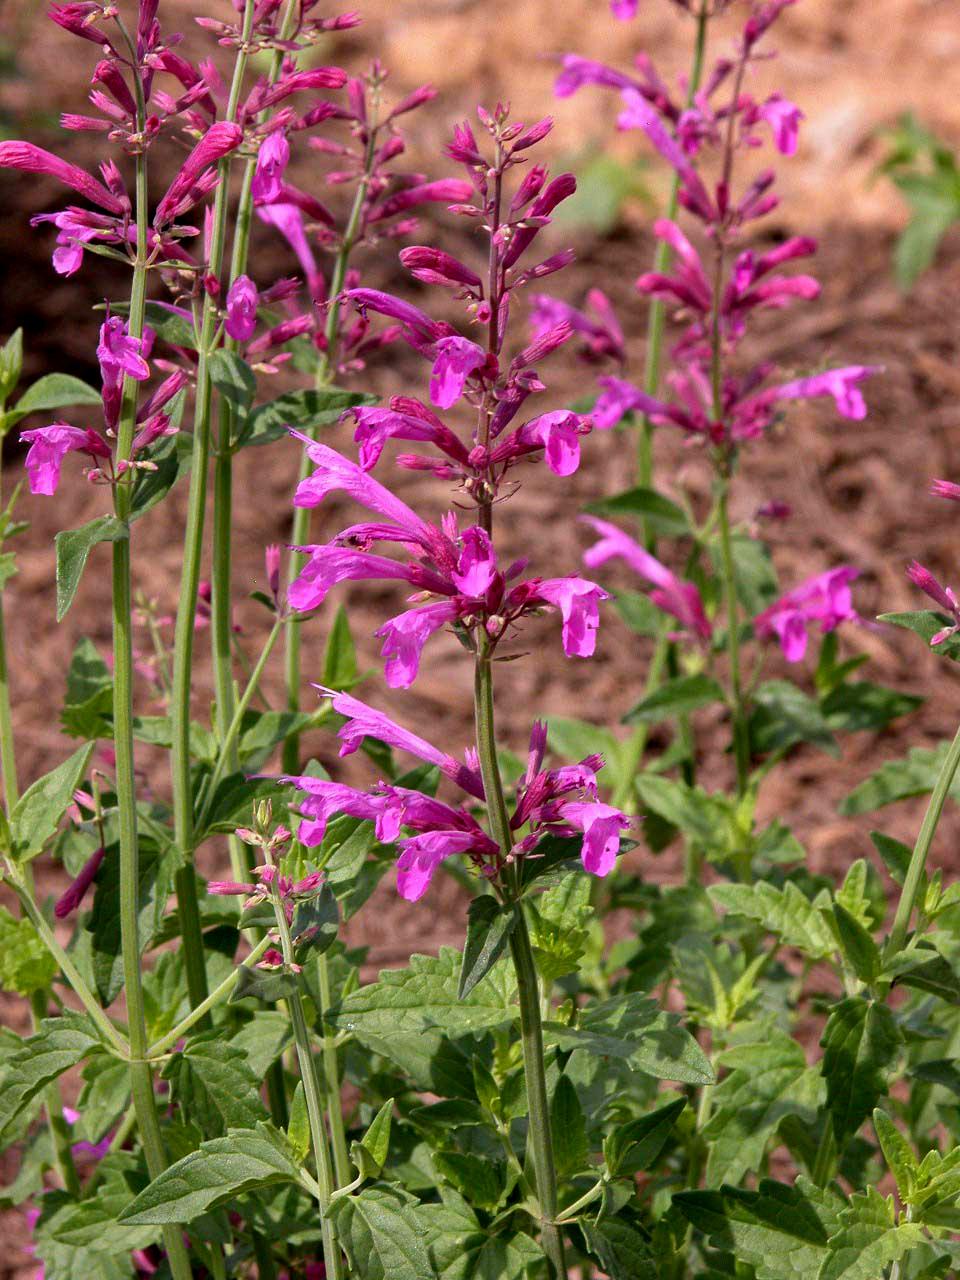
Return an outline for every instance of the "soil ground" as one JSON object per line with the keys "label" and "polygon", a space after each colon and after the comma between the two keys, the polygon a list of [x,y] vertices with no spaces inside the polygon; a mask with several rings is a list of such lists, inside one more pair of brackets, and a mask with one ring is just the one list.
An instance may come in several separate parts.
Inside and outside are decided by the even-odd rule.
{"label": "soil ground", "polygon": [[[733,515],[744,521],[771,498],[791,504],[793,518],[767,532],[785,584],[841,562],[859,567],[856,601],[863,616],[920,606],[903,568],[915,556],[946,581],[956,581],[954,510],[925,496],[929,477],[960,478],[960,233],[947,236],[936,270],[905,296],[891,282],[891,251],[903,208],[886,184],[867,181],[882,152],[874,134],[908,106],[955,145],[960,139],[960,95],[956,91],[960,25],[950,0],[800,0],[778,30],[779,61],[763,70],[809,117],[800,156],[782,165],[784,204],[764,232],[812,231],[822,242],[815,269],[825,286],[820,302],[758,328],[745,353],[801,370],[829,363],[877,363],[886,369],[869,387],[871,414],[864,424],[839,421],[827,405],[798,406],[784,432],[746,450]],[[416,164],[436,176],[450,171],[439,150],[453,120],[502,94],[522,118],[554,111],[558,124],[550,146],[556,163],[607,147],[616,103],[598,91],[556,105],[549,94],[555,67],[542,54],[567,50],[621,64],[642,44],[669,71],[684,64],[686,31],[673,5],[647,0],[636,23],[620,27],[599,0],[371,2],[362,28],[339,41],[328,60],[359,68],[377,53],[393,71],[393,93],[431,79],[441,96],[417,118]],[[866,834],[873,825],[909,841],[917,828],[922,801],[856,820],[836,816],[842,797],[880,762],[953,734],[960,705],[956,669],[931,656],[906,632],[849,627],[843,647],[870,653],[866,677],[929,698],[923,708],[885,733],[848,738],[840,760],[802,748],[765,785],[762,810],[789,823],[809,851],[811,870],[836,875],[872,849]],[[23,497],[20,511],[32,524],[19,549],[20,572],[8,591],[8,630],[22,779],[50,769],[69,748],[57,726],[68,656],[80,634],[110,650],[107,556],[95,554],[67,623],[54,625],[52,541],[58,529],[75,527],[103,511],[104,492],[72,479],[55,501]],[[0,174],[0,247],[8,330],[16,317],[26,330],[29,374],[66,369],[96,382],[94,303],[119,288],[109,272],[92,271],[64,282],[49,268],[50,235],[27,229],[28,215],[57,206],[51,185]],[[537,658],[502,667],[499,730],[503,743],[522,751],[533,711],[615,724],[638,696],[649,651],[609,612],[604,619],[595,662],[565,661],[552,620],[528,624],[521,646]],[[585,502],[626,488],[632,481],[632,440],[626,435],[595,433],[585,441],[583,468],[566,482],[533,467],[500,517],[505,555],[531,555],[534,569],[574,572],[587,539],[573,517]],[[78,162],[94,159],[83,134],[65,139],[49,126],[58,109],[81,109],[87,55],[32,9],[6,2],[7,38],[16,41],[15,74],[0,86],[4,131],[60,150]],[[608,291],[625,323],[636,368],[641,365],[644,308],[631,283],[650,261],[649,212],[638,200],[609,235],[551,230],[555,244],[575,242],[579,262],[555,281],[557,293],[578,303],[590,286]],[[238,460],[235,586],[238,601],[263,583],[262,546],[287,539],[298,450],[282,442]],[[418,731],[456,750],[471,739],[464,653],[453,640],[434,640],[413,693],[389,693],[375,674],[360,694]],[[371,966],[403,963],[411,952],[462,939],[463,903],[451,882],[439,879],[428,903],[430,926],[385,883],[349,934],[371,946]],[[166,611],[175,607],[185,494],[177,493],[137,528],[137,586]],[[703,458],[663,430],[657,440],[659,482],[667,494],[682,486],[702,503],[710,482]],[[377,666],[373,632],[401,598],[387,586],[343,591],[365,666]],[[387,360],[370,368],[370,384],[381,396],[423,388],[424,365],[396,346]],[[706,723],[702,737],[701,779],[707,787],[726,784],[731,766],[718,750],[723,726]],[[8,1215],[0,1225],[0,1280],[26,1273],[19,1219]],[[583,395],[590,375],[571,361],[555,360],[547,371],[557,406]],[[428,514],[442,510],[443,487],[403,473],[398,483],[403,496]],[[955,873],[960,820],[952,811],[938,836],[934,862]],[[374,262],[368,282],[399,292],[408,286],[388,251]],[[470,256],[462,225],[424,226],[422,238]],[[351,519],[347,504],[331,498],[314,525],[320,541]],[[635,866],[657,879],[676,875],[677,858],[633,852]],[[325,631],[320,621],[305,631],[304,670],[318,672]],[[240,603],[243,640],[255,651],[262,610]],[[264,280],[290,267],[267,247],[256,262]],[[167,25],[186,29],[192,6],[166,0]],[[331,769],[338,768],[330,737],[317,736],[308,746]],[[149,786],[166,795],[167,778],[145,754],[141,762]],[[23,1030],[22,1008],[7,1001],[0,1008],[7,1024]],[[629,159],[637,138],[613,137],[612,150]],[[205,869],[223,869],[223,850],[204,850]],[[56,892],[58,870],[42,869],[41,888]],[[349,430],[340,427],[329,438],[349,449]],[[4,460],[11,475],[20,469],[16,446]],[[279,671],[268,676],[267,691],[280,695]],[[653,168],[645,180],[656,194],[661,180]],[[201,683],[196,706],[204,708],[210,688]]]}

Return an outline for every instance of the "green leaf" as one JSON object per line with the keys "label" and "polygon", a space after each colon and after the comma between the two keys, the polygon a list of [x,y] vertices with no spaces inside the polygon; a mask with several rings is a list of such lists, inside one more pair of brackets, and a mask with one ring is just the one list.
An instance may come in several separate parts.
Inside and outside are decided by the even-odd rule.
{"label": "green leaf", "polygon": [[249,415],[237,439],[237,448],[263,445],[283,437],[291,427],[307,434],[317,427],[335,423],[346,409],[359,405],[376,403],[377,396],[334,388],[320,390],[301,390],[290,392],[254,409]]}
{"label": "green leaf", "polygon": [[55,538],[56,558],[56,576],[57,622],[61,621],[69,609],[73,601],[90,552],[95,545],[106,542],[115,543],[129,538],[129,526],[110,515],[102,515],[78,529],[58,533]]}
{"label": "green leaf", "polygon": [[614,1127],[604,1140],[603,1146],[605,1162],[611,1177],[623,1176],[628,1177],[652,1167],[662,1152],[676,1123],[686,1106],[686,1102],[683,1098],[665,1105],[646,1115]]}
{"label": "green leaf", "polygon": [[925,1239],[924,1229],[917,1224],[906,1222],[896,1225],[892,1202],[885,1199],[871,1186],[866,1192],[854,1194],[848,1207],[840,1212],[840,1228],[829,1240],[829,1255],[824,1261],[817,1280],[870,1280],[883,1274],[886,1267],[902,1258]]}
{"label": "green leaf", "polygon": [[23,328],[17,328],[0,348],[0,410],[19,382],[22,373],[23,357]]}
{"label": "green leaf", "polygon": [[756,1280],[813,1280],[826,1257],[829,1237],[836,1230],[841,1199],[831,1190],[818,1188],[801,1176],[793,1187],[764,1179],[755,1191],[724,1186],[721,1191],[689,1191],[673,1195],[673,1204],[694,1227],[706,1234],[714,1247],[734,1254],[739,1261],[755,1268]]}
{"label": "green leaf", "polygon": [[470,993],[487,974],[504,952],[517,921],[515,909],[507,904],[501,904],[492,895],[486,894],[473,899],[469,905],[467,932],[458,987],[458,997],[462,998]]}
{"label": "green leaf", "polygon": [[839,749],[825,717],[818,704],[793,683],[778,680],[763,682],[754,693],[755,706],[750,718],[751,745],[754,753],[760,755],[775,751],[781,751],[799,743],[807,742],[820,747],[829,754],[838,756]]}
{"label": "green leaf", "polygon": [[669,823],[708,847],[718,844],[722,839],[722,832],[718,834],[718,810],[713,798],[701,789],[676,780],[666,778],[650,773],[641,773],[636,780],[636,785],[644,805]]}
{"label": "green leaf", "polygon": [[58,964],[38,935],[34,926],[28,918],[15,919],[5,907],[0,906],[0,990],[26,996],[49,987],[59,972]]}
{"label": "green leaf", "polygon": [[302,1079],[296,1086],[289,1110],[289,1118],[286,1135],[288,1143],[297,1159],[303,1162],[311,1149],[311,1137],[309,1115]]}
{"label": "green leaf", "polygon": [[288,999],[298,991],[298,983],[295,975],[284,970],[265,970],[248,966],[239,967],[237,981],[228,1003],[233,1004],[250,997],[269,1003],[273,1003],[281,999]]}
{"label": "green leaf", "polygon": [[878,947],[862,924],[838,902],[834,902],[832,909],[844,955],[858,978],[864,983],[871,984],[875,981],[881,967],[881,959]]}
{"label": "green leaf", "polygon": [[[197,349],[197,340],[191,319],[179,314],[163,304],[153,301],[147,301],[145,308],[145,321],[163,341],[171,345],[185,348],[192,351]],[[115,313],[125,316],[129,314],[129,304],[115,302],[110,305]]]}
{"label": "green leaf", "polygon": [[256,1130],[237,1130],[225,1136],[202,1143],[200,1147],[172,1165],[151,1182],[119,1216],[119,1221],[131,1224],[188,1224],[201,1215],[243,1194],[298,1180],[298,1168],[287,1149],[282,1135],[267,1124],[259,1124]]}
{"label": "green leaf", "polygon": [[[148,458],[155,469],[147,471],[140,471],[135,486],[130,509],[130,523],[139,519],[159,503],[178,482],[189,474],[192,462],[192,436],[187,432],[180,431],[173,435],[162,439],[149,450]],[[172,421],[176,421],[177,405],[182,413],[183,391],[165,411]]]}
{"label": "green leaf", "polygon": [[[749,617],[754,617],[775,600],[779,593],[778,581],[769,550],[759,539],[754,539],[742,533],[735,533],[731,539],[738,599]],[[718,544],[711,547],[711,554],[718,577],[722,572],[720,549]]]}
{"label": "green leaf", "polygon": [[[89,1250],[99,1261],[107,1256],[121,1264],[116,1255],[128,1255],[132,1249],[144,1249],[157,1241],[160,1231],[154,1227],[117,1225],[115,1219],[134,1197],[132,1186],[138,1179],[137,1159],[130,1153],[121,1152],[108,1155],[98,1165],[98,1182],[96,1193],[79,1202],[54,1192],[51,1204],[45,1204],[36,1232],[39,1257],[70,1255],[77,1250]],[[89,1272],[74,1271],[74,1275],[88,1276]],[[77,1265],[76,1256],[71,1260]]]}
{"label": "green leaf", "polygon": [[613,605],[625,624],[635,633],[650,636],[659,636],[663,631],[668,618],[645,594],[627,591],[621,591],[616,594]]}
{"label": "green leaf", "polygon": [[716,1186],[723,1182],[738,1184],[746,1173],[760,1170],[768,1146],[782,1120],[788,1116],[800,1116],[808,1125],[814,1123],[818,1106],[822,1102],[823,1085],[815,1068],[808,1067],[802,1046],[782,1032],[775,1031],[762,1042],[741,1044],[723,1054],[719,1063],[730,1070],[714,1090],[714,1113],[702,1133],[709,1150],[706,1179],[707,1185]]}
{"label": "green leaf", "polygon": [[313,952],[319,955],[327,951],[337,938],[339,926],[339,914],[337,900],[329,883],[323,883],[318,893],[308,900],[302,900],[297,905],[292,926],[292,933],[297,952],[297,960],[300,964],[308,953]]}
{"label": "green leaf", "polygon": [[53,373],[41,377],[26,390],[13,408],[4,415],[7,427],[12,426],[30,413],[49,410],[74,405],[101,405],[101,393],[73,375]]}
{"label": "green leaf", "polygon": [[826,959],[836,951],[836,940],[816,905],[808,900],[794,882],[788,880],[781,889],[766,881],[759,881],[751,885],[731,884],[710,885],[707,891],[711,899],[729,912],[756,921],[766,930],[778,936],[785,945],[798,948],[811,959]]}
{"label": "green leaf", "polygon": [[460,1035],[510,1024],[519,1013],[513,999],[513,981],[505,966],[496,967],[463,998],[458,995],[460,954],[445,946],[436,957],[412,955],[408,969],[380,971],[377,982],[358,988],[329,1013],[329,1021],[339,1027],[351,1031],[364,1043],[367,1036],[388,1037],[436,1028],[452,1035]]}
{"label": "green leaf", "polygon": [[[121,951],[120,860],[118,847],[115,843],[109,849],[96,878],[96,891],[90,919],[87,926],[92,935],[93,971],[98,993],[104,1005],[109,1006],[122,990],[124,981]],[[140,954],[150,947],[160,929],[167,901],[172,891],[176,859],[146,840],[141,838],[138,872],[137,899],[138,938]]]}
{"label": "green leaf", "polygon": [[550,1022],[544,1024],[544,1041],[567,1050],[583,1049],[594,1055],[624,1059],[634,1068],[656,1078],[694,1084],[712,1084],[716,1078],[710,1063],[697,1041],[681,1026],[679,1016],[659,1009],[655,1001],[639,993],[626,993],[604,1001],[598,1001],[584,1007],[574,1028]]}
{"label": "green leaf", "polygon": [[588,1250],[598,1261],[610,1280],[657,1280],[661,1273],[648,1240],[640,1230],[618,1216],[602,1217],[596,1222],[581,1220],[579,1224]]}
{"label": "green leaf", "polygon": [[340,1242],[347,1254],[353,1274],[360,1280],[435,1280],[436,1274],[431,1264],[416,1215],[416,1201],[397,1189],[375,1185],[354,1195],[335,1200],[330,1210]]}
{"label": "green leaf", "polygon": [[0,1138],[25,1107],[46,1085],[102,1047],[88,1020],[77,1013],[66,1012],[55,1018],[43,1020],[37,1033],[26,1040],[21,1050],[12,1057],[0,1083]]}
{"label": "green leaf", "polygon": [[585,510],[598,515],[613,517],[629,516],[642,520],[651,531],[662,536],[678,537],[690,532],[689,523],[681,507],[652,488],[636,487],[598,502],[587,504]]}
{"label": "green leaf", "polygon": [[259,1082],[245,1061],[241,1050],[234,1044],[225,1043],[221,1031],[213,1030],[192,1036],[181,1052],[174,1055],[164,1068],[161,1076],[170,1082],[174,1098],[189,1121],[196,1123],[205,1136],[219,1137],[231,1129],[253,1129],[267,1114],[258,1092]]}
{"label": "green leaf", "polygon": [[849,732],[881,729],[895,719],[911,712],[924,703],[924,698],[906,694],[866,681],[841,684],[821,702],[821,709],[827,725],[833,732]]}
{"label": "green leaf", "polygon": [[821,1042],[824,1052],[821,1070],[827,1085],[827,1105],[830,1112],[837,1142],[840,1146],[859,1129],[886,1090],[887,1074],[896,1058],[900,1044],[900,1035],[891,1011],[884,1005],[854,995],[833,1006]]}
{"label": "green leaf", "polygon": [[585,1170],[588,1164],[589,1152],[585,1116],[574,1084],[565,1073],[559,1077],[550,1105],[550,1120],[557,1177],[564,1181]]}
{"label": "green leaf", "polygon": [[377,1177],[386,1163],[388,1154],[394,1102],[392,1098],[382,1105],[359,1143],[354,1143],[352,1152],[360,1172],[367,1177]]}
{"label": "green leaf", "polygon": [[231,406],[234,412],[242,419],[248,411],[256,393],[256,379],[249,365],[237,353],[224,349],[218,349],[211,354],[208,364],[210,378],[220,394]]}
{"label": "green leaf", "polygon": [[504,1164],[492,1161],[489,1157],[455,1150],[446,1149],[434,1153],[433,1158],[434,1165],[442,1177],[462,1194],[469,1196],[471,1203],[479,1209],[491,1212],[497,1209],[504,1197]]}
{"label": "green leaf", "polygon": [[686,714],[712,703],[724,701],[724,692],[717,681],[703,674],[698,674],[669,680],[653,693],[636,704],[623,719],[625,723],[655,723]]}
{"label": "green leaf", "polygon": [[349,618],[345,606],[339,605],[328,635],[324,657],[321,682],[324,687],[338,691],[351,689],[358,681],[358,667],[356,650],[349,624]]}
{"label": "green leaf", "polygon": [[59,766],[33,783],[19,799],[10,818],[11,854],[15,861],[25,861],[39,854],[54,834],[84,776],[95,744],[89,741]]}
{"label": "green leaf", "polygon": [[941,956],[936,956],[898,974],[896,982],[933,994],[952,1006],[960,1006],[960,978],[946,959]]}
{"label": "green leaf", "polygon": [[905,1203],[909,1202],[916,1184],[918,1163],[909,1143],[887,1114],[878,1107],[873,1114],[874,1128],[888,1166],[894,1175],[901,1201]]}
{"label": "green leaf", "polygon": [[292,1035],[289,1019],[284,1012],[263,1009],[255,1011],[250,1019],[231,1039],[229,1043],[241,1051],[244,1059],[256,1079],[263,1079],[271,1065],[278,1059],[290,1042]]}
{"label": "green leaf", "polygon": [[[908,845],[878,831],[870,831],[870,838],[894,882],[902,886],[906,877],[913,852]],[[927,876],[923,873],[918,896],[920,901],[925,897]]]}
{"label": "green leaf", "polygon": [[[842,801],[839,811],[845,816],[856,816],[900,800],[932,792],[950,745],[946,741],[933,750],[912,748],[904,758],[886,762]],[[960,778],[951,787],[950,794],[953,799],[960,799]]]}
{"label": "green leaf", "polygon": [[532,1265],[543,1260],[543,1253],[529,1236],[517,1232],[507,1235],[493,1234],[490,1229],[482,1227],[468,1202],[450,1187],[440,1186],[441,1203],[420,1204],[416,1209],[416,1217],[433,1269],[432,1274],[444,1280],[518,1280],[529,1275]]}
{"label": "green leaf", "polygon": [[92,641],[84,636],[77,642],[68,671],[65,703],[61,715],[61,724],[65,732],[73,736],[87,738],[107,737],[112,733],[113,685],[111,673]]}

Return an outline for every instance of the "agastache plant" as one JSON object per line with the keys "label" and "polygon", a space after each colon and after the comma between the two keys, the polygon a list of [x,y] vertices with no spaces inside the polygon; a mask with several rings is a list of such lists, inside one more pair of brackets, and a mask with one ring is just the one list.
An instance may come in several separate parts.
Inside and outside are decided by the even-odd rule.
{"label": "agastache plant", "polygon": [[[5,1201],[25,1208],[30,1264],[47,1280],[133,1275],[250,1280],[564,1280],[572,1274],[623,1280],[909,1280],[955,1273],[958,1201],[956,889],[932,863],[938,825],[956,787],[960,740],[882,763],[843,803],[848,818],[907,796],[930,795],[913,847],[877,830],[870,837],[885,874],[857,855],[839,882],[808,857],[772,776],[794,752],[837,751],[840,733],[883,730],[920,700],[853,675],[867,658],[840,651],[868,629],[914,631],[941,662],[960,656],[960,598],[920,548],[905,573],[932,608],[864,617],[870,576],[841,563],[781,586],[761,534],[791,511],[775,493],[735,526],[739,474],[763,448],[796,449],[787,413],[801,399],[857,423],[883,386],[876,365],[751,364],[753,314],[788,328],[793,303],[816,301],[812,237],[769,232],[775,182],[752,157],[801,155],[803,113],[785,93],[755,91],[769,31],[793,0],[671,0],[669,10],[691,40],[690,72],[674,89],[641,51],[625,72],[573,52],[563,57],[557,92],[616,91],[620,126],[668,164],[667,195],[652,265],[621,240],[606,248],[648,304],[643,367],[634,330],[594,280],[570,302],[558,295],[575,274],[551,224],[577,183],[540,163],[552,119],[519,124],[502,102],[455,126],[446,154],[457,172],[408,167],[406,132],[438,105],[430,86],[395,91],[379,59],[352,70],[353,13],[321,15],[314,0],[237,0],[191,22],[192,42],[166,30],[158,1],[54,4],[49,16],[90,60],[90,105],[61,123],[103,149],[96,172],[27,141],[0,141],[0,165],[66,187],[68,201],[33,219],[61,277],[88,270],[95,255],[129,267],[131,288],[99,311],[95,384],[53,373],[21,391],[22,333],[0,346],[0,436],[17,428],[29,498],[66,512],[78,492],[102,508],[86,525],[57,535],[55,610],[60,621],[109,544],[113,654],[81,637],[69,665],[60,725],[78,749],[22,788],[14,732],[18,671],[8,669],[4,625],[16,556],[0,547],[0,859],[21,913],[0,909],[0,987],[30,1002],[31,1034],[0,1042],[0,1139],[21,1161]],[[620,734],[595,704],[555,718],[514,702],[532,650],[564,671],[599,652],[617,681],[640,662],[645,685]],[[242,600],[234,498],[236,456],[251,446],[261,468],[300,464],[280,542],[274,512],[247,511],[270,529]],[[585,542],[583,575],[544,538],[505,555],[524,484],[541,486]],[[359,661],[341,594],[369,584],[384,604],[375,632],[392,711]],[[140,520],[164,518],[163,537],[183,540],[179,597],[140,580]],[[371,978],[365,943],[388,935],[400,911],[431,951]],[[614,430],[638,445],[637,487],[608,498],[593,460]],[[659,464],[671,432],[713,484],[710,507]],[[422,696],[440,634],[457,639],[440,717]],[[376,371],[401,345],[421,373],[379,401]],[[650,1],[614,0],[610,12],[640,43]],[[596,380],[596,396],[569,407],[558,392],[565,367]],[[438,914],[465,936],[463,951],[428,946]],[[23,532],[16,487],[0,515],[0,544]],[[49,856],[63,874],[46,902],[33,864]],[[683,842],[683,881],[651,855]],[[280,276],[265,272],[260,246],[290,253]],[[178,530],[167,493],[186,489],[186,521]],[[578,521],[570,503],[573,475],[591,498]],[[960,485],[940,478],[930,495],[956,504]],[[456,727],[459,698],[472,704],[473,733]],[[622,622],[653,646],[617,642]],[[408,280],[385,292],[381,262]],[[714,60],[714,35],[740,29]],[[321,662],[299,639],[323,635]],[[208,652],[213,706],[202,711]]]}

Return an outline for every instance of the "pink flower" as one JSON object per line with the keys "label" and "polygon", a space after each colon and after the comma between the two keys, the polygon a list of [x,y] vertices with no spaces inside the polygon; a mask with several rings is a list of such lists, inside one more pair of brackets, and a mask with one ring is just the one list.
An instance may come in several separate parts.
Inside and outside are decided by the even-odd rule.
{"label": "pink flower", "polygon": [[798,149],[799,129],[800,121],[804,119],[804,113],[793,103],[776,92],[759,107],[759,116],[770,125],[777,148],[783,155],[790,156],[794,155]]}
{"label": "pink flower", "polygon": [[227,293],[225,329],[230,338],[239,342],[246,342],[252,337],[256,327],[258,293],[255,285],[248,275],[241,275],[234,282]]}
{"label": "pink flower", "polygon": [[860,420],[866,417],[867,407],[859,384],[867,378],[882,371],[882,366],[851,366],[831,370],[796,380],[773,389],[772,394],[776,400],[813,398],[828,395],[834,398],[838,412],[847,419]]}
{"label": "pink flower", "polygon": [[449,287],[466,286],[472,290],[482,289],[482,282],[479,276],[462,262],[442,250],[425,246],[410,246],[400,251],[400,260],[415,277],[425,283]]}
{"label": "pink flower", "polygon": [[457,619],[461,609],[456,602],[447,600],[409,610],[385,622],[375,633],[383,642],[381,653],[385,660],[384,676],[388,685],[394,688],[410,688],[418,673],[421,654],[426,641],[438,630]]}
{"label": "pink flower", "polygon": [[915,560],[908,566],[907,573],[911,580],[953,618],[953,623],[935,634],[929,642],[932,648],[960,631],[960,604],[952,588],[944,588],[929,570]]}
{"label": "pink flower", "polygon": [[468,465],[468,452],[455,434],[447,427],[425,406],[409,398],[393,397],[390,409],[362,406],[352,410],[357,423],[354,439],[358,446],[361,468],[371,470],[379,460],[386,441],[391,438],[432,443],[463,466]]}
{"label": "pink flower", "polygon": [[610,6],[613,16],[622,21],[626,21],[635,17],[638,9],[638,0],[611,0]]}
{"label": "pink flower", "polygon": [[46,427],[21,431],[20,440],[31,444],[25,460],[31,494],[51,496],[57,491],[63,459],[67,453],[75,451],[87,453],[93,460],[111,457],[110,448],[96,431],[75,427],[66,423],[58,422]]}
{"label": "pink flower", "polygon": [[715,209],[708,193],[695,168],[676,141],[667,130],[660,115],[638,89],[631,87],[623,90],[624,111],[618,116],[618,127],[623,130],[638,128],[644,131],[653,145],[675,170],[681,180],[680,201],[688,209],[708,223],[715,219]]}
{"label": "pink flower", "polygon": [[566,410],[549,412],[529,421],[499,445],[491,454],[491,460],[496,463],[543,449],[548,466],[557,476],[566,477],[576,472],[580,462],[580,436],[589,432],[592,425],[591,420]]}
{"label": "pink flower", "polygon": [[665,405],[625,380],[611,376],[598,378],[598,384],[602,389],[591,413],[591,419],[595,428],[599,430],[607,430],[617,425],[626,414],[638,410],[655,418],[663,418],[668,411]]}
{"label": "pink flower", "polygon": [[685,628],[703,643],[708,644],[712,638],[712,625],[706,615],[700,593],[693,584],[681,580],[637,542],[611,523],[585,515],[582,520],[600,534],[600,539],[584,553],[584,561],[590,568],[595,568],[612,558],[621,558],[641,577],[654,584],[655,589],[650,592],[650,598],[659,608],[677,618]]}
{"label": "pink flower", "polygon": [[787,662],[801,661],[807,651],[807,627],[818,622],[822,633],[830,632],[845,621],[859,621],[859,616],[853,606],[850,584],[858,575],[858,570],[848,566],[840,567],[810,578],[779,599],[754,619],[754,630],[758,637],[777,636]]}
{"label": "pink flower", "polygon": [[30,143],[19,141],[0,141],[0,167],[10,167],[26,172],[49,175],[76,191],[93,203],[113,214],[122,216],[130,211],[130,200],[114,194],[105,186],[83,170]]}
{"label": "pink flower", "polygon": [[[410,902],[419,900],[427,890],[437,867],[447,857],[477,849],[477,837],[471,832],[444,830],[432,830],[402,841],[402,852],[397,861],[397,882],[399,895]],[[498,847],[490,840],[491,853],[496,853]]]}
{"label": "pink flower", "polygon": [[73,912],[81,903],[88,889],[93,882],[105,856],[105,851],[102,847],[95,850],[65,892],[60,896],[55,905],[54,912],[56,919],[63,920]]}
{"label": "pink flower", "polygon": [[626,815],[612,806],[598,802],[568,802],[562,806],[562,819],[575,829],[583,832],[584,838],[581,856],[584,867],[589,873],[604,877],[614,868],[620,845],[620,832],[631,827],[631,821]]}
{"label": "pink flower", "polygon": [[283,175],[290,158],[290,148],[284,130],[275,130],[267,135],[259,149],[252,187],[252,195],[257,202],[270,203],[278,198],[281,193]]}
{"label": "pink flower", "polygon": [[582,311],[547,294],[534,294],[531,299],[530,326],[536,337],[549,331],[563,321],[584,339],[583,356],[592,361],[610,357],[622,362],[626,356],[624,334],[610,302],[604,293],[597,289],[591,289],[587,295],[585,307]]}
{"label": "pink flower", "polygon": [[610,598],[609,594],[594,583],[575,577],[543,580],[536,587],[536,595],[559,609],[562,617],[562,640],[566,656],[590,657],[594,654],[599,618],[599,602]]}
{"label": "pink flower", "polygon": [[931,496],[933,496],[960,502],[960,485],[946,480],[940,480],[936,479],[931,481],[930,490]]}
{"label": "pink flower", "polygon": [[211,126],[189,154],[177,175],[156,208],[154,223],[157,227],[172,221],[194,205],[216,183],[216,174],[210,172],[213,165],[240,145],[243,140],[243,130],[236,124],[226,121],[219,121]]}
{"label": "pink flower", "polygon": [[477,344],[463,337],[455,336],[440,339],[436,344],[436,355],[432,370],[430,385],[430,399],[438,408],[449,409],[462,395],[466,381],[470,375],[483,367],[487,358],[486,352]]}

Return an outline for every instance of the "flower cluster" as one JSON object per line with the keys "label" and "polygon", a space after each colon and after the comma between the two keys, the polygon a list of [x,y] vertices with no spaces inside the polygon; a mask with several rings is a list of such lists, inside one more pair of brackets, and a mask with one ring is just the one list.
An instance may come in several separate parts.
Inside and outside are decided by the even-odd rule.
{"label": "flower cluster", "polygon": [[[511,853],[505,853],[464,805],[452,805],[421,793],[382,780],[368,792],[309,775],[284,778],[301,790],[299,840],[309,847],[321,843],[330,817],[340,813],[375,822],[379,841],[398,844],[401,851],[397,864],[399,893],[412,902],[424,895],[436,869],[447,856],[466,854],[484,877],[498,880],[506,863],[533,852],[544,835],[569,836],[582,834],[581,860],[586,870],[601,877],[611,871],[620,847],[620,832],[629,829],[630,821],[616,809],[599,801],[596,775],[604,761],[593,755],[571,766],[545,770],[546,725],[537,721],[532,730],[526,771],[520,781],[509,827],[518,837]],[[368,735],[436,767],[475,800],[484,798],[483,784],[475,759],[466,764],[439,750],[350,695],[321,689],[331,696],[333,709],[346,719],[338,732],[342,757],[355,751]],[[399,838],[402,829],[415,833]]]}
{"label": "flower cluster", "polygon": [[[794,236],[762,254],[740,244],[744,229],[777,207],[773,170],[763,169],[738,196],[732,190],[734,152],[762,146],[761,126],[767,128],[780,154],[796,153],[802,112],[778,92],[758,101],[743,87],[759,54],[757,44],[792,0],[769,0],[754,4],[732,55],[718,60],[702,87],[685,106],[677,100],[647,57],[640,55],[631,74],[573,55],[565,57],[555,91],[565,97],[589,85],[615,89],[624,103],[617,125],[623,130],[640,129],[677,174],[679,204],[702,225],[708,252],[707,262],[674,219],[660,218],[653,229],[676,263],[671,271],[643,273],[635,283],[639,293],[675,305],[687,327],[672,353],[675,368],[669,379],[672,397],[664,400],[619,377],[603,377],[593,418],[596,428],[612,428],[629,412],[640,411],[651,423],[677,425],[694,440],[727,450],[766,433],[784,401],[831,396],[840,415],[857,421],[867,414],[860,383],[878,370],[872,366],[851,366],[784,380],[769,362],[758,365],[739,375],[715,373],[719,359],[726,363],[736,350],[751,314],[818,297],[821,286],[810,275],[782,273],[778,268],[816,252],[816,242],[807,236]],[[609,316],[603,315],[600,341],[587,346],[591,357],[605,352],[622,360],[617,344],[602,341],[611,330]],[[719,154],[721,177],[712,185],[702,171],[712,152]],[[636,5],[616,5],[620,17],[631,15]],[[539,327],[547,302],[542,302],[534,323]]]}

